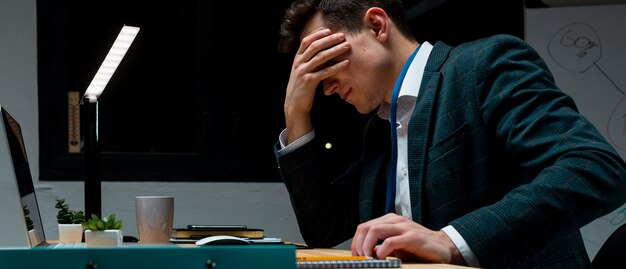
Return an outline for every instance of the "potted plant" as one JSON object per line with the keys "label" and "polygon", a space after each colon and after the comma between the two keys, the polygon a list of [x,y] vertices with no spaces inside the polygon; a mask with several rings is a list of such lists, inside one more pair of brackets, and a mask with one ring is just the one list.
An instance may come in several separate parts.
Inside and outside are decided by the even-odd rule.
{"label": "potted plant", "polygon": [[85,241],[88,246],[118,246],[122,245],[123,236],[122,233],[122,221],[116,219],[115,214],[112,214],[107,217],[100,219],[97,215],[93,214],[87,221],[82,223],[82,225],[85,230]]}
{"label": "potted plant", "polygon": [[82,223],[85,222],[84,212],[80,211],[71,210],[65,200],[66,199],[57,198],[55,208],[59,209],[58,210],[57,219],[58,224],[59,242],[82,242],[83,228]]}

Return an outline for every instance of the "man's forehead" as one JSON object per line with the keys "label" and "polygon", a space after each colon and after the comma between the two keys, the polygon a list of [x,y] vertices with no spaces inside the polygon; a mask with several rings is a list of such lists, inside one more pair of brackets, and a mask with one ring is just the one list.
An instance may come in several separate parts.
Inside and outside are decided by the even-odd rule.
{"label": "man's forehead", "polygon": [[320,12],[316,12],[305,24],[300,35],[300,40],[314,32],[317,31],[327,28]]}

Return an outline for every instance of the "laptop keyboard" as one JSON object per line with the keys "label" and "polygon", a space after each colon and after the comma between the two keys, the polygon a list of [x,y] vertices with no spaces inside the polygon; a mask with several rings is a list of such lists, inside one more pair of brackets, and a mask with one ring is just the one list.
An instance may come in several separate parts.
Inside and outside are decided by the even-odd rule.
{"label": "laptop keyboard", "polygon": [[87,245],[83,242],[61,242],[53,244],[52,244],[47,247],[49,248],[85,248],[86,246]]}

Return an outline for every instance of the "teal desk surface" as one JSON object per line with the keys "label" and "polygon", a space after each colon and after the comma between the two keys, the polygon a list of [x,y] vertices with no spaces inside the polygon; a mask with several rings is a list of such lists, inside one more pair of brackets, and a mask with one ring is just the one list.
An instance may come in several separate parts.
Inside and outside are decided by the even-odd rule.
{"label": "teal desk surface", "polygon": [[150,268],[202,269],[213,268],[219,269],[284,268],[296,268],[295,255],[296,257],[295,245],[265,244],[263,245],[217,245],[197,247],[191,247],[171,245],[158,246],[142,245],[133,245],[118,247],[64,248],[10,248],[0,249],[0,268],[32,268],[63,269],[116,269],[131,268],[135,269]]}

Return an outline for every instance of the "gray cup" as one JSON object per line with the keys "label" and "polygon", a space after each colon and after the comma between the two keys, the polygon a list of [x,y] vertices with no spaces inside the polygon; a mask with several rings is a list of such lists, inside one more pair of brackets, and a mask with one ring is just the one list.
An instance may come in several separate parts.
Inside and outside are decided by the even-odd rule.
{"label": "gray cup", "polygon": [[174,211],[174,196],[136,196],[136,215],[139,237],[139,242],[143,244],[168,244],[173,227]]}

